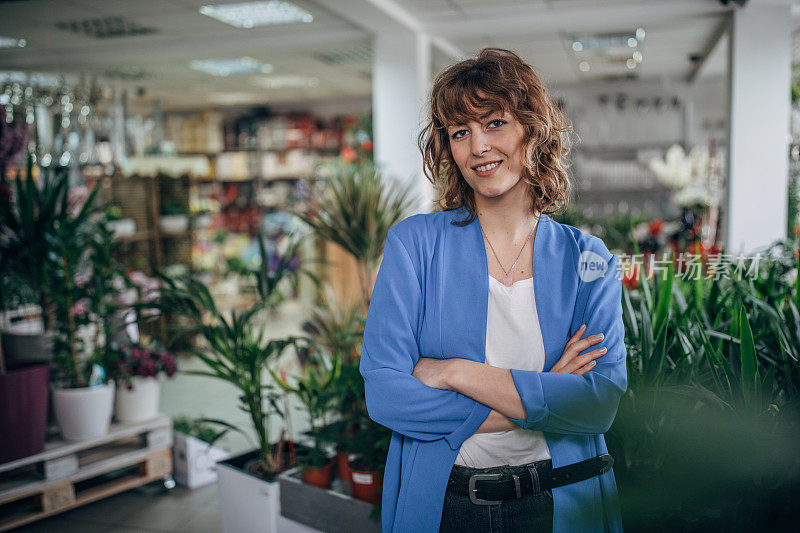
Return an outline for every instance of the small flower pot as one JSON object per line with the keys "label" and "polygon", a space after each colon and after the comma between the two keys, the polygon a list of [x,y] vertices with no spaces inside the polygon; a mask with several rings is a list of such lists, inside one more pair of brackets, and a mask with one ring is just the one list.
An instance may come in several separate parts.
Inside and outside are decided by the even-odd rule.
{"label": "small flower pot", "polygon": [[189,218],[185,215],[162,215],[159,220],[159,224],[162,231],[166,234],[180,234],[186,232],[189,226]]}
{"label": "small flower pot", "polygon": [[383,470],[371,471],[363,471],[354,468],[350,465],[352,476],[352,493],[355,498],[371,503],[376,503],[380,501],[381,497],[382,482],[383,476]]}
{"label": "small flower pot", "polygon": [[121,238],[133,236],[136,232],[136,225],[134,219],[126,218],[108,222],[108,227],[113,231],[115,238]]}
{"label": "small flower pot", "polygon": [[337,469],[337,473],[338,477],[344,481],[351,481],[351,471],[349,465],[350,454],[342,451],[337,451],[336,455]]}
{"label": "small flower pot", "polygon": [[72,441],[80,441],[105,435],[108,431],[111,421],[114,398],[115,385],[113,381],[103,385],[71,389],[53,389],[53,405],[57,421],[64,439]]}
{"label": "small flower pot", "polygon": [[159,414],[160,384],[157,378],[151,377],[134,376],[131,389],[126,382],[120,382],[116,388],[115,407],[115,418],[122,423],[138,423],[156,418]]}
{"label": "small flower pot", "polygon": [[23,364],[9,365],[6,374],[0,374],[0,436],[0,464],[40,453],[44,450],[47,418],[48,390],[50,365],[46,363],[35,363]]}
{"label": "small flower pot", "polygon": [[327,489],[331,488],[334,461],[331,459],[324,465],[319,467],[307,465],[303,465],[303,469],[302,480],[306,483]]}

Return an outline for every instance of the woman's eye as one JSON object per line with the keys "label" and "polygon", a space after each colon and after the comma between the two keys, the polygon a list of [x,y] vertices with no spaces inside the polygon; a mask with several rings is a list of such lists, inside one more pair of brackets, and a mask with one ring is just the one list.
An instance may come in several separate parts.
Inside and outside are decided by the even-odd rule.
{"label": "woman's eye", "polygon": [[454,132],[451,134],[451,138],[456,139],[458,139],[466,135],[467,131],[467,130],[462,129]]}
{"label": "woman's eye", "polygon": [[490,127],[499,127],[507,123],[503,120],[499,119],[494,119],[496,120],[492,120],[489,124]]}

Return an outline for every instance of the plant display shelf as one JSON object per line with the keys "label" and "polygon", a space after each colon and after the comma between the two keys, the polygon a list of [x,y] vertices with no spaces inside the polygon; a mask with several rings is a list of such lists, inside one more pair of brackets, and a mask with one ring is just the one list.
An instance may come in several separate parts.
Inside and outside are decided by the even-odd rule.
{"label": "plant display shelf", "polygon": [[280,513],[282,517],[304,525],[315,531],[334,533],[379,533],[380,525],[369,518],[376,505],[352,497],[352,484],[335,477],[330,490],[302,482],[302,467],[295,467],[282,473],[277,477],[280,484]]}
{"label": "plant display shelf", "polygon": [[152,482],[170,478],[172,471],[172,423],[169,417],[161,416],[150,421],[137,424],[113,424],[107,435],[78,442],[66,442],[60,439],[48,442],[43,453],[0,465],[0,531],[5,531]]}

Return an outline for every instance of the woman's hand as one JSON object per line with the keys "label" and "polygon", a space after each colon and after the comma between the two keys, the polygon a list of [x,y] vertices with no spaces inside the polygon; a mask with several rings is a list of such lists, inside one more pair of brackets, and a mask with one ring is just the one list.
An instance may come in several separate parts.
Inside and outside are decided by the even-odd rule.
{"label": "woman's hand", "polygon": [[553,366],[549,371],[559,373],[583,375],[595,366],[595,359],[605,354],[607,350],[606,348],[597,349],[580,356],[578,356],[581,352],[603,340],[603,333],[590,336],[584,339],[580,339],[581,335],[585,332],[586,326],[584,323],[576,332],[566,345],[561,357]]}
{"label": "woman's hand", "polygon": [[425,357],[420,357],[412,372],[412,376],[416,378],[427,386],[438,389],[445,390],[452,390],[449,381],[450,374],[449,373],[451,360]]}

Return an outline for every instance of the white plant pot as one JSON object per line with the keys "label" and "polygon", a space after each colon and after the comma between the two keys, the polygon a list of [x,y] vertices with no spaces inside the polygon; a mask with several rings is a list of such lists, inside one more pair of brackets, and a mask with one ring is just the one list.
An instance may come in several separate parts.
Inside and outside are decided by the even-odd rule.
{"label": "white plant pot", "polygon": [[161,215],[159,222],[161,228],[164,233],[175,234],[185,232],[188,228],[189,220],[187,215]]}
{"label": "white plant pot", "polygon": [[115,238],[119,238],[133,236],[136,232],[136,225],[134,219],[127,218],[108,222],[109,229],[113,230]]}
{"label": "white plant pot", "polygon": [[159,414],[160,384],[157,378],[149,377],[133,376],[133,389],[129,390],[126,383],[121,383],[116,387],[115,409],[115,418],[122,423],[136,423],[156,418]]}
{"label": "white plant pot", "polygon": [[98,437],[107,434],[111,422],[112,410],[114,403],[114,393],[115,387],[113,381],[107,384],[91,387],[71,389],[53,389],[53,403],[56,419],[59,425],[64,440],[78,441]]}
{"label": "white plant pot", "polygon": [[199,229],[205,229],[210,227],[212,223],[213,218],[211,214],[202,214],[197,216],[195,222],[195,226]]}
{"label": "white plant pot", "polygon": [[191,436],[176,432],[174,436],[173,453],[173,477],[177,483],[190,489],[195,489],[216,482],[217,477],[216,463],[228,457],[229,452],[215,446],[210,446],[205,442]]}

